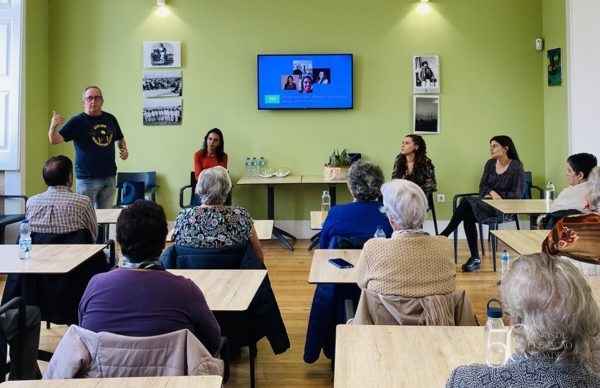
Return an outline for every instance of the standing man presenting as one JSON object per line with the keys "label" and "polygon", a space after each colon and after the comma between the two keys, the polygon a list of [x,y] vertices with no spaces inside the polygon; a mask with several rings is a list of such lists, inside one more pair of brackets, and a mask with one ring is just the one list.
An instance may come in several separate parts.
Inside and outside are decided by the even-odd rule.
{"label": "standing man presenting", "polygon": [[119,155],[121,159],[126,160],[128,155],[125,139],[117,120],[112,114],[102,111],[103,99],[101,89],[96,86],[87,86],[83,92],[83,112],[73,117],[58,131],[58,127],[65,122],[65,118],[54,111],[48,134],[51,145],[73,140],[75,147],[75,167],[77,192],[90,198],[95,207],[100,209],[112,207],[116,188],[115,142],[119,148]]}

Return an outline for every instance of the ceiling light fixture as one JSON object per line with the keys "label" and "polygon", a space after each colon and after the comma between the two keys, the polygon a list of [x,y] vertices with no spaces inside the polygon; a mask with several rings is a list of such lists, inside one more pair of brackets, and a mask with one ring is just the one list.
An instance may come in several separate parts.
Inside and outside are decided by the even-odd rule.
{"label": "ceiling light fixture", "polygon": [[156,0],[156,4],[159,6],[164,6],[166,4],[166,0]]}
{"label": "ceiling light fixture", "polygon": [[431,0],[420,0],[421,3],[426,3],[430,1]]}

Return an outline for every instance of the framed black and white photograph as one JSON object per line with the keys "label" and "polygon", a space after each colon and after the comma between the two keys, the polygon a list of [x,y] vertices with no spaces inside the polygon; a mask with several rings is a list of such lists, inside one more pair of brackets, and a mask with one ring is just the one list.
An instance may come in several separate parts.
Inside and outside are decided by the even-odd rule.
{"label": "framed black and white photograph", "polygon": [[166,98],[164,99],[144,99],[143,112],[143,126],[165,126],[182,125],[182,98]]}
{"label": "framed black and white photograph", "polygon": [[413,56],[413,93],[440,93],[440,69],[439,56],[435,55],[431,55],[427,56]]}
{"label": "framed black and white photograph", "polygon": [[163,41],[159,42],[143,42],[143,66],[147,68],[158,67],[181,67],[181,43],[178,41]]}
{"label": "framed black and white photograph", "polygon": [[143,71],[142,89],[144,98],[180,97],[182,96],[182,70],[172,70],[170,71]]}
{"label": "framed black and white photograph", "polygon": [[413,132],[419,134],[440,134],[440,128],[439,115],[440,111],[439,96],[423,96],[415,95],[413,103]]}

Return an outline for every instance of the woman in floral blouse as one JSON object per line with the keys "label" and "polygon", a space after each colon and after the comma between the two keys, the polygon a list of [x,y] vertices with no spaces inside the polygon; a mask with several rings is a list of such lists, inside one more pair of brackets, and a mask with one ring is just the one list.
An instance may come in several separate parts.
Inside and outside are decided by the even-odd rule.
{"label": "woman in floral blouse", "polygon": [[201,171],[195,191],[200,198],[201,205],[181,210],[176,220],[173,236],[175,244],[186,247],[197,248],[218,248],[233,245],[247,243],[251,244],[259,260],[264,261],[264,256],[251,216],[247,209],[237,206],[223,206],[232,185],[227,169],[217,166]]}

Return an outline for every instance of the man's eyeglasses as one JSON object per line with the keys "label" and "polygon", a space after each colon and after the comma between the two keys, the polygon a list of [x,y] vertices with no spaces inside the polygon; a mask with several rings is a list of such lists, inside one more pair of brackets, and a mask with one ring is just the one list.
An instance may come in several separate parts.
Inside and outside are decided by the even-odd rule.
{"label": "man's eyeglasses", "polygon": [[103,99],[104,98],[100,95],[96,96],[88,96],[84,97],[85,102],[87,102],[89,103],[93,101],[102,101]]}

